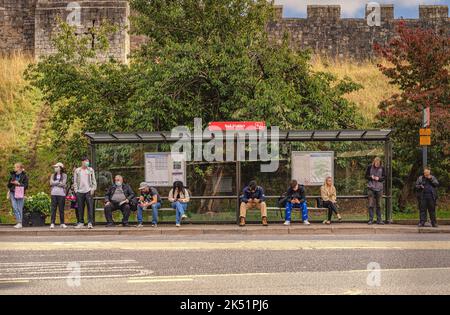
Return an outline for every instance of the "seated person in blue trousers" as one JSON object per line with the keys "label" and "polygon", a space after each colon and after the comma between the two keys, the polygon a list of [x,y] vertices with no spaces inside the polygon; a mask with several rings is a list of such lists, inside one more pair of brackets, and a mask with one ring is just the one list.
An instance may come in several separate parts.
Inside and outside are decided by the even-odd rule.
{"label": "seated person in blue trousers", "polygon": [[183,182],[179,181],[175,181],[172,188],[169,193],[168,199],[172,206],[176,211],[176,226],[179,227],[181,226],[181,221],[187,218],[185,213],[187,209],[188,203],[190,199],[189,191],[185,188]]}
{"label": "seated person in blue trousers", "polygon": [[302,209],[302,218],[303,224],[308,225],[310,224],[308,220],[308,211],[306,203],[306,199],[305,190],[303,185],[299,185],[296,180],[292,180],[289,188],[287,192],[287,200],[285,212],[285,221],[284,225],[290,225],[291,221],[291,216],[292,208],[298,208]]}
{"label": "seated person in blue trousers", "polygon": [[158,211],[161,207],[161,198],[158,192],[155,188],[150,186],[147,183],[143,182],[140,185],[139,190],[141,194],[138,205],[137,210],[138,210],[137,217],[138,223],[137,228],[143,227],[143,210],[147,208],[151,207],[152,211],[152,227],[157,227],[158,219]]}

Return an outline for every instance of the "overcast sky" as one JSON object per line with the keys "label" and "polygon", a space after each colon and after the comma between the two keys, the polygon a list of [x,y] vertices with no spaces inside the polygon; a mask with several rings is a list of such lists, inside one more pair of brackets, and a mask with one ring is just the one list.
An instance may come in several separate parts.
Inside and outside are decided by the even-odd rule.
{"label": "overcast sky", "polygon": [[[276,4],[284,5],[284,17],[306,17],[306,5],[316,5],[337,4],[341,5],[341,13],[342,17],[354,17],[356,18],[364,16],[364,12],[365,4],[372,1],[360,0],[275,0]],[[420,15],[418,11],[419,4],[442,4],[450,6],[450,0],[380,0],[375,2],[382,4],[394,4],[395,12],[395,17],[416,18]]]}

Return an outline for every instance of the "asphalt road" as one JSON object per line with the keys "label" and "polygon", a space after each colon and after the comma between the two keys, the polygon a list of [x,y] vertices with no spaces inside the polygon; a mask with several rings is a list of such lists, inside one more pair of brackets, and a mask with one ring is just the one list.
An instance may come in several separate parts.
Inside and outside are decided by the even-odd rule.
{"label": "asphalt road", "polygon": [[189,295],[202,294],[440,294],[450,294],[450,234],[397,234],[393,235],[325,235],[317,236],[295,235],[273,236],[206,235],[196,236],[112,236],[20,237],[1,237],[0,242],[0,294],[185,294]]}

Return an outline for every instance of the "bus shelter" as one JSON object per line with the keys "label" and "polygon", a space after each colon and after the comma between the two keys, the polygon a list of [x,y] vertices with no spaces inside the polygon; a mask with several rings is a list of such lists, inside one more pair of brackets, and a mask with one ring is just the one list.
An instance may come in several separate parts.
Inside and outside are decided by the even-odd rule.
{"label": "bus shelter", "polygon": [[[283,218],[277,214],[281,209],[276,205],[276,201],[287,188],[293,173],[294,153],[299,152],[334,152],[332,165],[334,181],[338,191],[338,204],[341,204],[341,212],[345,216],[347,210],[359,205],[354,211],[356,217],[362,219],[367,212],[367,199],[365,168],[376,155],[382,157],[386,173],[384,185],[383,205],[386,224],[392,222],[392,142],[390,137],[393,130],[300,130],[280,131],[277,136],[280,147],[280,166],[278,172],[271,174],[258,173],[260,161],[256,160],[248,161],[235,160],[226,162],[188,161],[184,178],[184,182],[191,192],[192,204],[187,211],[193,214],[192,223],[237,223],[239,219],[239,200],[243,187],[251,180],[257,178],[258,184],[265,188],[269,209],[275,210],[268,220],[281,222]],[[113,183],[114,175],[121,174],[137,193],[139,183],[146,180],[146,169],[148,165],[148,158],[159,158],[158,154],[169,153],[171,146],[180,139],[171,135],[170,131],[156,132],[117,133],[93,132],[84,133],[89,142],[92,165],[95,169],[100,193]],[[172,222],[173,220],[167,200],[167,196],[171,183],[159,187],[157,183],[153,183],[160,193],[164,203],[160,217],[160,222]],[[318,187],[310,187],[306,186],[308,206],[313,208],[320,195]],[[200,141],[204,144],[212,140],[210,136],[203,136],[199,139],[194,137],[189,141]],[[101,210],[103,197],[99,194],[96,198],[96,209]],[[258,214],[257,209],[253,217],[248,218],[248,223],[257,222]]]}

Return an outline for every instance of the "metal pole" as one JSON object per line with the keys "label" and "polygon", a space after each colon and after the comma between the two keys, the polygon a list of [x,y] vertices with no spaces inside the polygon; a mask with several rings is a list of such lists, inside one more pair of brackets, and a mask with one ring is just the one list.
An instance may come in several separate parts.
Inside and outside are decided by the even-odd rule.
{"label": "metal pole", "polygon": [[240,204],[241,184],[241,163],[240,161],[236,161],[236,187],[237,191],[236,208],[236,223],[239,224],[240,216]]}
{"label": "metal pole", "polygon": [[389,138],[385,142],[385,150],[386,176],[385,183],[386,189],[385,212],[385,222],[388,224],[392,223],[392,214],[393,210],[392,201],[392,181],[393,183],[392,176],[392,142]]}
{"label": "metal pole", "polygon": [[[427,109],[424,105],[422,113],[422,122],[423,128],[428,128],[429,126],[429,117],[427,117]],[[422,150],[423,168],[424,168],[428,166],[428,153],[427,146],[422,146]]]}
{"label": "metal pole", "polygon": [[[95,173],[96,180],[98,181],[98,173],[96,170],[96,147],[95,143],[90,142],[91,158],[91,160],[90,160],[92,163],[91,167],[94,169]],[[94,209],[93,222],[92,222],[95,226],[96,221],[95,217],[96,213],[96,199],[94,199],[93,204]],[[94,195],[93,197],[95,197]]]}

